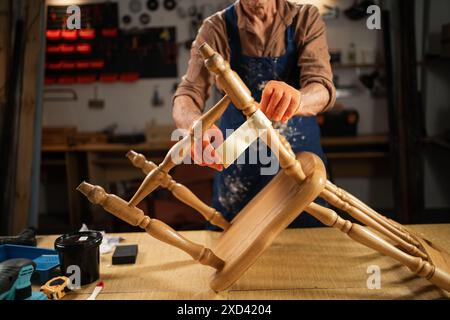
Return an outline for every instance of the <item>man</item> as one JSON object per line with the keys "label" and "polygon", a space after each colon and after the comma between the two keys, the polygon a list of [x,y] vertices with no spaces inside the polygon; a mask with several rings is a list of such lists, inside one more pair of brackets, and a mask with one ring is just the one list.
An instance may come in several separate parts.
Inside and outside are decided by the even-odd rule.
{"label": "man", "polygon": [[[332,82],[332,74],[324,24],[317,8],[311,5],[302,5],[283,0],[238,0],[228,8],[211,16],[205,20],[192,47],[188,69],[174,96],[173,115],[177,127],[187,129],[201,116],[214,78],[204,66],[204,62],[198,50],[198,46],[206,42],[226,59],[247,85],[256,101],[261,101],[261,109],[276,125],[292,145],[294,152],[308,151],[316,154],[326,161],[320,144],[320,132],[315,116],[333,107],[335,100],[335,89]],[[230,221],[273,177],[260,174],[261,164],[233,165],[224,170],[214,157],[216,163],[210,166],[218,170],[215,177],[213,192],[213,206]],[[203,136],[203,148],[195,148],[193,153],[201,158],[203,149],[218,147],[217,141],[222,141],[227,129],[236,129],[244,123],[245,119],[241,112],[231,105],[226,111],[221,119],[219,128],[215,127]],[[203,158],[208,163],[212,160]]]}

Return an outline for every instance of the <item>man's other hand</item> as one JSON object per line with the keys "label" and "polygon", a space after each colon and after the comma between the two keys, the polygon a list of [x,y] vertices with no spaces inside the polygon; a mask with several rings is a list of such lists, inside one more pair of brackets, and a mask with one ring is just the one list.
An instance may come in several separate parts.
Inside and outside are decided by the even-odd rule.
{"label": "man's other hand", "polygon": [[261,109],[269,119],[273,121],[286,123],[290,119],[298,112],[301,102],[301,95],[300,91],[283,82],[275,81],[269,81],[265,87],[262,94],[262,98],[260,106]]}
{"label": "man's other hand", "polygon": [[191,149],[191,157],[195,164],[202,166],[207,166],[219,171],[223,170],[222,160],[215,150],[222,144],[224,140],[222,132],[216,125],[214,125],[203,133],[202,141],[196,141],[192,144]]}

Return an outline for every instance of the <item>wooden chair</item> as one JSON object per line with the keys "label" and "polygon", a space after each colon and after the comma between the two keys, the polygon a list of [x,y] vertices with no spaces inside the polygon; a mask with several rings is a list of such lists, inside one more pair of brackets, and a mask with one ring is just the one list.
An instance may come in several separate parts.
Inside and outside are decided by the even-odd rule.
{"label": "wooden chair", "polygon": [[[286,139],[277,132],[271,125],[267,125],[267,135],[261,137],[264,141],[277,155],[281,169],[275,178],[229,223],[222,216],[219,212],[203,203],[188,189],[171,178],[168,172],[177,164],[173,159],[186,157],[197,130],[205,131],[221,116],[231,102],[248,117],[259,118],[261,123],[268,123],[263,113],[256,113],[258,106],[247,87],[224,59],[205,43],[200,49],[208,69],[216,75],[216,81],[227,95],[194,124],[188,136],[181,140],[170,150],[162,163],[158,166],[146,160],[144,156],[131,151],[127,154],[132,163],[147,175],[138,191],[128,203],[116,196],[108,194],[101,188],[84,182],[78,188],[92,203],[101,205],[109,212],[132,225],[141,227],[148,233],[158,239],[183,250],[201,263],[213,267],[216,271],[210,283],[211,288],[216,291],[225,290],[238,280],[274,240],[301,212],[306,212],[321,221],[324,225],[335,228],[346,234],[352,239],[385,255],[392,257],[407,267],[414,273],[427,279],[440,288],[450,291],[450,256],[442,249],[427,240],[424,236],[410,231],[403,226],[379,214],[350,194],[328,181],[323,163],[315,154],[305,152],[295,155]],[[158,187],[167,188],[179,199],[197,210],[210,222],[225,230],[213,250],[190,241],[162,222],[148,217],[135,206]],[[319,197],[324,199],[330,204],[346,212],[355,219],[375,231],[341,218],[335,211],[321,206],[312,202]]]}

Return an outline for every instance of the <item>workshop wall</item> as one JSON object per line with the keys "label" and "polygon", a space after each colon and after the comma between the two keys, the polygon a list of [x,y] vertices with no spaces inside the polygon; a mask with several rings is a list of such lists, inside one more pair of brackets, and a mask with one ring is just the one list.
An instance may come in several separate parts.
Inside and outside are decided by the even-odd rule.
{"label": "workshop wall", "polygon": [[[93,85],[48,86],[47,89],[58,89],[69,88],[76,93],[77,99],[73,101],[56,102],[52,101],[44,101],[44,110],[43,123],[44,127],[76,126],[79,131],[98,131],[117,123],[116,133],[136,133],[143,132],[147,124],[152,122],[160,125],[173,124],[171,109],[171,100],[174,86],[185,73],[189,56],[189,50],[184,49],[184,43],[193,37],[189,19],[179,17],[176,11],[159,10],[151,15],[150,27],[176,27],[177,42],[181,44],[178,59],[178,78],[162,79],[143,79],[133,83],[115,83],[111,84],[97,83]],[[348,49],[354,43],[358,63],[374,64],[383,61],[376,61],[381,51],[380,46],[381,32],[368,30],[364,21],[351,21],[344,17],[342,11],[353,5],[353,0],[314,0],[301,2],[316,4],[322,12],[325,4],[339,8],[341,12],[338,18],[327,19],[329,46],[333,51],[340,50],[343,64],[347,63]],[[374,98],[359,80],[359,75],[374,72],[373,68],[343,68],[335,71],[340,89],[338,102],[346,108],[357,110],[360,115],[358,135],[385,133],[388,131],[387,108],[386,98]],[[377,208],[393,208],[391,179],[379,178],[350,178],[336,181],[344,188],[357,191],[355,195]],[[198,6],[204,5],[204,15],[207,16],[234,1],[198,0],[181,0],[178,5],[186,10],[194,4]],[[131,14],[133,21],[126,27],[121,20],[124,14],[130,14],[130,1],[118,1],[119,7],[119,20],[123,28],[140,27],[139,14]],[[74,0],[68,1],[49,0],[48,5],[61,5],[105,2],[102,0]],[[104,100],[104,109],[92,109],[88,106],[91,99]],[[158,108],[151,105],[156,91],[163,102]],[[146,1],[138,0],[144,8]],[[378,190],[387,190],[379,194]]]}
{"label": "workshop wall", "polygon": [[[174,86],[185,72],[190,52],[181,45],[179,50],[178,71],[178,78],[168,79],[146,79],[128,84],[120,83],[108,84],[57,86],[53,85],[47,88],[70,88],[76,92],[77,100],[61,102],[44,101],[44,126],[76,126],[81,131],[98,131],[114,123],[118,124],[118,133],[131,133],[145,130],[145,124],[154,120],[160,124],[169,124],[173,123],[171,115],[171,98]],[[367,72],[372,70],[344,69],[339,72],[339,83],[344,86],[354,86],[353,96],[344,99],[343,103],[357,110],[361,116],[359,127],[359,134],[387,133],[387,109],[385,100],[373,99],[367,89],[363,88],[358,79],[360,72]],[[376,52],[379,45],[380,32],[368,30],[365,26],[365,21],[351,21],[341,16],[337,20],[327,20],[329,44],[331,49],[341,49],[343,56],[343,62],[345,62],[346,53],[352,42],[356,45],[358,60],[361,61],[362,52]],[[169,11],[161,9],[151,15],[149,26],[172,26],[176,27],[177,42],[182,44],[193,37],[189,18],[179,18],[177,11]],[[193,4],[200,6],[205,5],[204,15],[208,16],[222,7],[234,1],[198,0],[194,1],[184,0],[179,2],[179,6],[187,10]],[[327,1],[305,1],[316,4],[322,9],[322,4],[327,3],[337,6],[342,10],[347,8],[352,4],[352,0],[343,0],[337,1],[329,0]],[[77,0],[68,1],[48,0],[49,5],[77,4],[103,2],[103,0]],[[104,109],[98,110],[89,109],[88,102],[92,98],[102,99],[105,103]],[[121,20],[120,25],[123,29],[140,28],[139,14],[130,14],[134,20],[126,27]],[[119,7],[119,21],[124,15],[129,13],[129,1],[118,1]],[[152,107],[152,101],[156,90],[164,102],[160,107]],[[145,12],[145,1],[140,1],[143,7]],[[120,113],[126,113],[126,116],[118,117]]]}
{"label": "workshop wall", "polygon": [[[145,27],[176,27],[176,40],[180,45],[178,61],[178,78],[143,79],[132,83],[114,83],[110,84],[98,83],[86,85],[55,85],[47,86],[47,89],[71,89],[76,93],[77,99],[73,101],[44,101],[44,110],[43,125],[48,127],[75,126],[81,131],[98,131],[113,124],[118,124],[116,133],[134,133],[144,131],[146,124],[154,121],[161,125],[173,123],[171,112],[171,99],[174,87],[185,73],[190,51],[185,48],[184,43],[192,38],[195,34],[190,26],[191,18],[180,18],[177,10],[169,11],[161,8],[153,13],[148,11],[146,7],[146,1],[136,0],[142,7],[141,12],[147,12],[150,16],[150,23]],[[125,30],[143,27],[139,20],[140,14],[130,12],[130,1],[116,1],[119,7],[119,26]],[[185,10],[194,4],[199,7],[203,7],[203,15],[208,16],[231,3],[233,1],[199,0],[192,1],[184,0],[179,2],[179,6]],[[105,0],[73,0],[69,1],[49,0],[48,5],[62,5],[77,4],[100,3]],[[104,100],[104,109],[89,109],[89,100],[94,99]],[[163,102],[157,108],[152,105],[156,93]],[[132,17],[132,21],[127,25],[123,24],[122,17],[127,14]]]}
{"label": "workshop wall", "polygon": [[[419,73],[419,81],[424,83],[424,107],[425,125],[428,136],[433,137],[440,136],[449,130],[448,120],[450,117],[450,110],[449,106],[450,96],[450,80],[448,62],[436,58],[431,61],[423,61],[430,57],[440,57],[443,51],[441,37],[443,25],[450,23],[450,18],[448,14],[450,11],[450,1],[446,0],[431,0],[429,16],[433,18],[428,20],[428,25],[424,27],[424,2],[429,0],[416,1],[416,24],[418,55],[418,61],[427,62],[423,73]],[[425,207],[428,209],[441,209],[450,207],[450,199],[447,184],[450,178],[450,171],[441,169],[447,166],[447,150],[439,149],[432,147],[426,149],[425,158]],[[425,45],[423,42],[423,30],[428,30],[425,39]],[[419,72],[423,69],[419,67]]]}
{"label": "workshop wall", "polygon": [[[383,65],[384,61],[382,43],[382,30],[368,30],[365,19],[354,21],[350,20],[343,15],[343,11],[351,7],[354,2],[353,0],[324,0],[306,1],[302,0],[297,2],[304,3],[312,3],[318,7],[322,14],[326,13],[325,5],[338,8],[340,12],[338,18],[324,18],[327,26],[327,35],[330,51],[340,51],[342,55],[342,64],[349,64],[348,55],[351,44],[355,44],[356,58],[356,64],[361,65],[373,65],[378,64]],[[368,74],[374,71],[374,68],[340,68],[334,70],[334,74],[337,78],[336,85],[338,89],[338,102],[344,104],[346,108],[351,108],[357,110],[360,115],[360,121],[358,127],[358,134],[362,135],[369,134],[379,134],[388,132],[388,112],[387,101],[385,97],[375,98],[371,95],[370,91],[363,86],[359,80],[360,74]],[[339,87],[351,88],[350,94],[345,94],[344,90],[339,90]]]}
{"label": "workshop wall", "polygon": [[[298,1],[302,3],[314,3],[323,14],[327,12],[324,5],[338,8],[340,12],[339,17],[326,19],[328,44],[331,51],[340,51],[342,56],[342,64],[349,64],[348,55],[351,44],[355,45],[357,65],[384,65],[384,54],[382,44],[382,30],[369,30],[366,25],[366,20],[351,21],[343,15],[343,11],[352,6],[354,0],[316,0],[314,1]],[[389,132],[388,121],[388,106],[386,96],[374,97],[368,89],[363,86],[359,79],[360,75],[372,73],[375,69],[370,67],[367,68],[338,68],[334,69],[335,83],[338,90],[337,104],[342,104],[344,108],[357,110],[360,116],[358,127],[358,135],[382,134]],[[394,207],[393,200],[392,180],[388,177],[363,177],[337,178],[335,182],[345,189],[350,190],[358,197],[375,208],[389,209]]]}

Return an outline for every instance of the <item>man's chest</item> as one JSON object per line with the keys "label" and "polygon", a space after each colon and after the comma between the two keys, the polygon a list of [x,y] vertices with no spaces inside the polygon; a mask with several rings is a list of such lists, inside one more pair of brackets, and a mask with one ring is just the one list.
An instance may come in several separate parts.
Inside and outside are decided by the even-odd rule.
{"label": "man's chest", "polygon": [[258,32],[255,30],[243,29],[239,29],[240,44],[242,48],[242,53],[247,56],[266,57],[276,57],[280,56],[284,54],[286,49],[286,27],[274,26],[275,27],[265,32]]}

